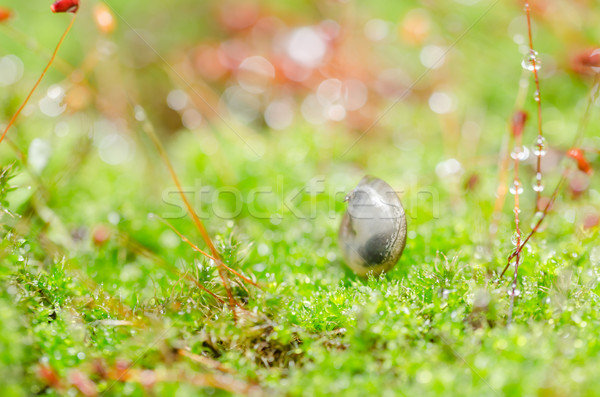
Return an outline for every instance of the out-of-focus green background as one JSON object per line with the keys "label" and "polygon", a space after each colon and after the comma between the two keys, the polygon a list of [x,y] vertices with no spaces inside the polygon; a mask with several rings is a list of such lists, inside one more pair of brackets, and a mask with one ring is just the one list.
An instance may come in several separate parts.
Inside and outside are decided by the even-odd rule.
{"label": "out-of-focus green background", "polygon": [[[369,2],[343,1],[81,2],[74,25],[48,73],[0,147],[1,244],[0,249],[0,379],[4,395],[158,395],[227,394],[328,395],[598,395],[598,255],[596,230],[600,201],[596,176],[572,172],[543,229],[524,251],[512,324],[508,325],[510,301],[508,279],[497,278],[514,246],[513,195],[497,201],[498,192],[507,191],[513,173],[512,162],[503,181],[500,163],[514,148],[507,129],[515,109],[524,109],[530,116],[523,137],[521,215],[523,232],[529,232],[535,207],[533,146],[537,134],[533,74],[521,67],[530,52],[523,3],[476,0]],[[550,196],[568,160],[564,158],[580,126],[600,58],[592,53],[600,41],[596,1],[535,1],[531,2],[534,48],[539,52],[543,126],[547,144],[543,165],[544,197]],[[408,216],[408,243],[400,263],[382,279],[362,280],[346,269],[337,246],[337,229],[344,207],[343,198],[365,174],[378,175],[398,190]],[[26,97],[72,16],[51,13],[49,1],[1,2],[14,15],[0,24],[0,98],[3,126]],[[187,193],[227,263],[263,286],[260,290],[231,275],[235,296],[246,309],[235,321],[229,308],[196,286],[199,282],[225,301],[227,295],[213,263],[198,255],[154,215],[164,218],[196,244],[205,249],[147,132],[150,127],[158,134]],[[592,106],[582,145],[593,169],[599,145],[597,103]]]}

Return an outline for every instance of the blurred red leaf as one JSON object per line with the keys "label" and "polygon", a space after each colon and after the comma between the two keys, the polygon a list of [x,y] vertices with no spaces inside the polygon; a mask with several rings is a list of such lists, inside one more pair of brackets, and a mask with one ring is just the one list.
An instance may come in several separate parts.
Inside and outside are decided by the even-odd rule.
{"label": "blurred red leaf", "polygon": [[83,395],[89,397],[93,397],[98,395],[96,384],[92,381],[89,378],[86,374],[78,370],[73,370],[69,372],[69,379],[70,383],[76,387]]}
{"label": "blurred red leaf", "polygon": [[577,165],[579,170],[584,172],[589,175],[593,173],[592,168],[589,163],[586,159],[584,153],[581,149],[577,148],[572,148],[567,151],[567,156],[572,158],[577,161]]}
{"label": "blurred red leaf", "polygon": [[528,118],[528,114],[524,111],[522,110],[518,110],[520,111],[515,112],[512,119],[511,130],[514,136],[517,137],[521,135],[524,128],[524,126]]}
{"label": "blurred red leaf", "polygon": [[0,7],[0,22],[2,22],[6,21],[11,18],[13,14],[11,10],[6,8]]}
{"label": "blurred red leaf", "polygon": [[56,388],[60,388],[61,384],[60,383],[60,378],[56,372],[50,365],[46,364],[39,364],[37,368],[37,374],[40,380],[49,386]]}
{"label": "blurred red leaf", "polygon": [[591,214],[587,214],[584,218],[583,225],[584,229],[588,229],[593,228],[599,225],[600,223],[600,215],[596,213],[589,213]]}
{"label": "blurred red leaf", "polygon": [[570,63],[571,69],[575,72],[579,74],[586,75],[593,75],[599,72],[595,69],[600,68],[600,49],[595,48],[591,48],[580,52],[571,57]]}

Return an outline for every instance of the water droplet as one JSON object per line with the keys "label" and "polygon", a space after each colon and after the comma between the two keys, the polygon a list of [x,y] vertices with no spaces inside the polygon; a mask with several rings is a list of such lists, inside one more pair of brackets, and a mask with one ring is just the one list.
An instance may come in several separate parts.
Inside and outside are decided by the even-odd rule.
{"label": "water droplet", "polygon": [[539,90],[536,90],[534,94],[534,99],[536,102],[540,102],[540,94]]}
{"label": "water droplet", "polygon": [[520,162],[526,160],[529,156],[530,152],[528,148],[525,146],[521,146],[523,147],[515,147],[511,153],[511,157],[516,160],[517,158]]}
{"label": "water droplet", "polygon": [[508,295],[512,297],[512,296],[516,297],[520,296],[521,292],[519,289],[514,289],[514,292],[513,289],[509,289],[508,294]]}
{"label": "water droplet", "polygon": [[537,52],[532,50],[529,54],[528,53],[522,61],[521,64],[524,69],[533,72],[535,69],[536,71],[541,69],[541,61],[539,57]]}
{"label": "water droplet", "polygon": [[521,239],[519,233],[516,232],[515,231],[511,237],[511,240],[512,244],[516,247],[520,245],[520,241]]}
{"label": "water droplet", "polygon": [[[535,156],[542,157],[546,155],[545,144],[546,141],[544,137],[540,136],[538,136],[535,143],[535,148],[534,146],[533,152]],[[540,178],[541,180],[541,176],[540,174]]]}
{"label": "water droplet", "polygon": [[536,139],[536,145],[541,146],[539,145],[544,146],[546,142],[545,138],[542,136],[538,136]]}
{"label": "water droplet", "polygon": [[515,180],[509,189],[510,193],[514,195],[519,195],[523,193],[523,188],[521,184],[518,180]]}
{"label": "water droplet", "polygon": [[533,185],[532,187],[535,192],[542,192],[544,189],[544,185],[536,183],[538,182],[536,180]]}

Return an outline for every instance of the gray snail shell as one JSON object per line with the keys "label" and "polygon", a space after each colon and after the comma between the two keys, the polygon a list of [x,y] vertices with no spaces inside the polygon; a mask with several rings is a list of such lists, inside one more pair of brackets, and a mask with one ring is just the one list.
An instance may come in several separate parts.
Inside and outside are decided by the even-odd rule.
{"label": "gray snail shell", "polygon": [[398,261],[404,249],[406,242],[407,225],[404,209],[396,192],[383,180],[370,176],[365,176],[354,190],[347,195],[345,200],[348,204],[339,229],[338,242],[343,256],[347,265],[357,274],[364,277],[371,274],[376,276],[391,269]]}

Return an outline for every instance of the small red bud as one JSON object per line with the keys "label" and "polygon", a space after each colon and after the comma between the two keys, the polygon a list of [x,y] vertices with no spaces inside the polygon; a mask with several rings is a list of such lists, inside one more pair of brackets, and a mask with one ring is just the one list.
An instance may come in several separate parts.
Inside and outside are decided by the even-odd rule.
{"label": "small red bud", "polygon": [[72,13],[76,13],[78,9],[79,5],[79,0],[57,0],[51,5],[51,9],[53,13],[63,13],[67,12]]}
{"label": "small red bud", "polygon": [[82,371],[74,369],[70,371],[68,375],[70,383],[78,389],[81,394],[87,397],[94,397],[98,395],[97,387],[95,383]]}
{"label": "small red bud", "polygon": [[13,15],[11,10],[6,8],[0,7],[0,22],[4,22],[11,18],[12,16]]}
{"label": "small red bud", "polygon": [[583,172],[589,175],[593,173],[592,168],[586,159],[584,154],[582,150],[578,148],[572,148],[567,151],[567,156],[573,158],[577,163],[578,169]]}
{"label": "small red bud", "polygon": [[517,137],[521,135],[528,117],[528,115],[525,111],[521,110],[519,110],[513,115],[511,129],[512,132],[514,137]]}

